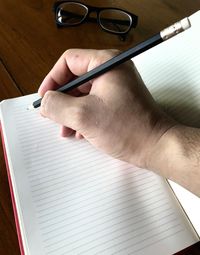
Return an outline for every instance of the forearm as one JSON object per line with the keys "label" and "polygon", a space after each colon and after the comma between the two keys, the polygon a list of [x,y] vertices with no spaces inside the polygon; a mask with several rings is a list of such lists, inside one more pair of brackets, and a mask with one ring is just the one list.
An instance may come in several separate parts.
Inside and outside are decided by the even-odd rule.
{"label": "forearm", "polygon": [[194,193],[200,197],[200,129],[196,128],[187,127],[182,125],[176,125],[165,133],[159,141],[153,152],[148,164],[148,168],[167,178],[172,180],[178,183]]}

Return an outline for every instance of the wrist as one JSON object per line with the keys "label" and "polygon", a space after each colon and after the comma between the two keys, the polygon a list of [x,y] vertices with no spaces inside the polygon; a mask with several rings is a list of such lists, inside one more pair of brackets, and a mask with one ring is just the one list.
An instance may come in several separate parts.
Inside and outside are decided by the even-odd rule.
{"label": "wrist", "polygon": [[[160,163],[160,159],[159,161],[161,151],[161,147],[165,147],[165,140],[162,139],[165,135],[172,127],[176,125],[176,122],[172,119],[168,117],[165,113],[161,112],[156,112],[148,115],[150,116],[144,121],[146,128],[145,126],[145,131],[142,126],[137,131],[139,135],[133,139],[130,139],[130,146],[128,162],[137,166],[141,168],[149,169],[150,170],[154,170],[156,164],[156,168]],[[140,141],[135,142],[137,137]]]}
{"label": "wrist", "polygon": [[172,174],[171,171],[175,158],[176,158],[177,161],[178,154],[180,157],[181,153],[181,146],[178,137],[178,131],[179,127],[177,125],[173,125],[175,126],[170,127],[162,134],[153,148],[149,156],[147,163],[147,169],[151,170],[155,172],[168,178],[170,178]]}
{"label": "wrist", "polygon": [[174,152],[178,150],[177,148],[179,145],[176,128],[178,125],[178,123],[172,119],[167,116],[163,116],[158,122],[154,128],[152,134],[153,139],[150,136],[150,145],[145,160],[145,168],[153,171],[159,173],[157,174],[163,175],[163,165],[169,164],[170,160],[168,159],[171,159]]}
{"label": "wrist", "polygon": [[197,129],[178,124],[177,124],[167,130],[161,137],[156,145],[148,163],[148,169],[153,171],[162,176],[166,178],[174,181],[196,194],[200,195],[199,186],[200,188],[200,162],[199,164],[200,154],[200,137],[199,130]]}

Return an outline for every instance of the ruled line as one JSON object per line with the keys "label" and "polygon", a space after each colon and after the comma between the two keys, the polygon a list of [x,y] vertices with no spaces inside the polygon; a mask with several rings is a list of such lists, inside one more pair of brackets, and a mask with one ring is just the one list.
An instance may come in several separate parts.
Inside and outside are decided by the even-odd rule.
{"label": "ruled line", "polygon": [[[177,209],[166,192],[166,187],[159,177],[151,172],[135,167],[109,157],[96,150],[87,142],[60,138],[58,132],[59,125],[40,117],[38,112],[29,113],[21,106],[15,109],[16,132],[23,160],[24,172],[27,178],[31,192],[29,198],[34,210],[32,216],[35,220],[34,232],[36,227],[46,254],[93,254],[106,253],[111,254],[117,246],[117,253],[136,251],[153,244],[170,234],[177,233],[186,229],[178,217]],[[35,231],[28,239],[34,241]]]}

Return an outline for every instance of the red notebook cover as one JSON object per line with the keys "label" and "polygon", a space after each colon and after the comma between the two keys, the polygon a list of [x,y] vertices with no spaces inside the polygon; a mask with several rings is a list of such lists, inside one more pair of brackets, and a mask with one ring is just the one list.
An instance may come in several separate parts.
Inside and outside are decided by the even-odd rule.
{"label": "red notebook cover", "polygon": [[24,250],[22,238],[20,228],[19,222],[17,209],[16,206],[14,194],[10,172],[8,161],[6,150],[5,144],[4,141],[3,131],[0,122],[0,129],[2,141],[3,149],[6,165],[7,172],[9,185],[11,197],[12,203],[14,214],[15,221],[17,233],[18,239],[19,244],[20,248],[21,255],[25,255]]}

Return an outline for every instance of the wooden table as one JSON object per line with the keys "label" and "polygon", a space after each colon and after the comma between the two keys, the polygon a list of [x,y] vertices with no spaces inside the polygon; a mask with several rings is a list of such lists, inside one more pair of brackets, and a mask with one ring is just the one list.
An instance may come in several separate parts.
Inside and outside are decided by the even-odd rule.
{"label": "wooden table", "polygon": [[[57,29],[55,25],[52,7],[54,1],[50,0],[0,0],[0,100],[36,92],[38,87],[45,76],[58,58],[66,49],[73,48],[94,48],[98,49],[107,48],[117,48],[122,50],[132,46],[145,39],[176,21],[197,11],[200,7],[200,0],[194,0],[190,1],[184,0],[178,0],[174,1],[168,0],[134,0],[109,0],[105,1],[97,0],[89,0],[84,2],[96,6],[112,6],[126,9],[138,15],[139,19],[138,27],[132,31],[125,42],[119,40],[118,36],[112,35],[105,32],[96,24],[85,24],[80,27]],[[0,254],[15,255],[20,254],[19,249],[16,232],[10,196],[2,148],[0,148]],[[179,254],[191,255],[196,254],[200,254],[200,242]]]}

